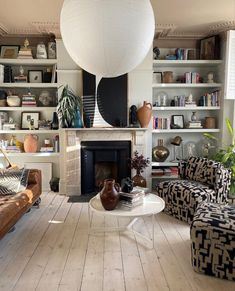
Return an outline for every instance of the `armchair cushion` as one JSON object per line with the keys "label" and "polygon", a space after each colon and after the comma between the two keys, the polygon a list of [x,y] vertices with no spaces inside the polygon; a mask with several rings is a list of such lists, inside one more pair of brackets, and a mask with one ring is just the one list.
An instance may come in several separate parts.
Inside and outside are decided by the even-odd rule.
{"label": "armchair cushion", "polygon": [[184,180],[174,180],[162,182],[158,184],[157,189],[158,195],[164,199],[166,205],[165,208],[165,212],[176,217],[177,218],[187,222],[191,222],[193,218],[194,213],[200,203],[204,201],[216,201],[215,195],[215,191],[206,185],[196,181]]}

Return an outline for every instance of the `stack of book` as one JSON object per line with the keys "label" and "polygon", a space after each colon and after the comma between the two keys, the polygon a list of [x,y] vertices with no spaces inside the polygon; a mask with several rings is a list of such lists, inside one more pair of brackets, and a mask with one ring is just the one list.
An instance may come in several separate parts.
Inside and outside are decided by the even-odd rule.
{"label": "stack of book", "polygon": [[144,191],[134,190],[129,193],[121,192],[120,193],[120,205],[128,209],[131,209],[142,204],[143,204],[143,200],[145,195]]}
{"label": "stack of book", "polygon": [[49,153],[54,152],[54,148],[50,146],[48,147],[41,147],[40,152]]}
{"label": "stack of book", "polygon": [[193,128],[191,129],[196,128],[202,128],[202,125],[200,120],[196,121],[189,121],[188,124],[188,128]]}
{"label": "stack of book", "polygon": [[16,58],[21,59],[33,59],[32,53],[31,49],[24,47],[22,48],[21,48],[18,54],[18,57]]}
{"label": "stack of book", "polygon": [[197,105],[195,101],[190,102],[186,101],[185,103],[185,107],[197,107]]}
{"label": "stack of book", "polygon": [[23,95],[22,98],[22,107],[35,107],[37,106],[36,97],[34,95],[28,94],[27,95]]}
{"label": "stack of book", "polygon": [[14,82],[19,83],[26,83],[27,81],[27,76],[21,75],[19,76],[15,76],[14,78]]}
{"label": "stack of book", "polygon": [[18,146],[14,145],[12,146],[8,145],[5,149],[6,152],[9,153],[20,153],[21,151],[21,150]]}

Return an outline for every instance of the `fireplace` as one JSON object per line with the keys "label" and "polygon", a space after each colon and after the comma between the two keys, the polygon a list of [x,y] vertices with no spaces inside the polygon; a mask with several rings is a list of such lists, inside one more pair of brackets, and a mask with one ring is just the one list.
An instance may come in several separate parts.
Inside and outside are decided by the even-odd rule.
{"label": "fireplace", "polygon": [[128,165],[128,160],[131,156],[131,141],[82,141],[81,144],[81,194],[83,195],[91,193],[97,193],[101,188],[103,184],[104,179],[112,178],[120,184],[122,179],[127,177],[131,175],[131,171]]}

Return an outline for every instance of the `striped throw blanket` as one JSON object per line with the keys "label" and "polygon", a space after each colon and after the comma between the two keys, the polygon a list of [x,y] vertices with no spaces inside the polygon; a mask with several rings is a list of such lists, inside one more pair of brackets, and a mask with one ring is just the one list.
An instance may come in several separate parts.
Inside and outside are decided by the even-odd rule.
{"label": "striped throw blanket", "polygon": [[28,179],[29,169],[23,169],[25,168],[21,169],[16,170],[16,169],[0,171],[0,196],[15,194],[26,189],[28,181]]}

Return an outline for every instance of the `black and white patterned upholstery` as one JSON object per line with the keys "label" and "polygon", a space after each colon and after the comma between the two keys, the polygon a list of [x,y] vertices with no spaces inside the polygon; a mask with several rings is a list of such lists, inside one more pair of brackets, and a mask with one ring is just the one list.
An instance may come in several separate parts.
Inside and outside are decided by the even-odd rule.
{"label": "black and white patterned upholstery", "polygon": [[191,157],[186,161],[181,161],[179,165],[179,174],[181,179],[165,181],[161,182],[156,185],[156,190],[159,196],[163,198],[166,204],[164,211],[173,216],[189,223],[192,221],[197,206],[204,201],[211,202],[222,203],[227,201],[227,197],[231,181],[231,170],[225,169],[222,164],[205,158],[195,157]]}
{"label": "black and white patterned upholstery", "polygon": [[231,280],[235,281],[235,206],[210,203],[203,203],[197,208],[191,226],[191,237],[192,243],[191,247],[192,257],[192,264],[195,271],[220,278]]}

